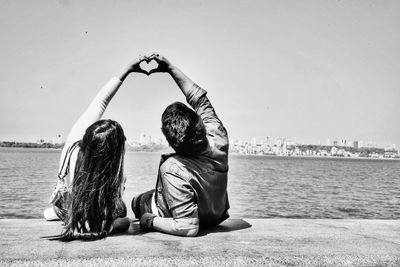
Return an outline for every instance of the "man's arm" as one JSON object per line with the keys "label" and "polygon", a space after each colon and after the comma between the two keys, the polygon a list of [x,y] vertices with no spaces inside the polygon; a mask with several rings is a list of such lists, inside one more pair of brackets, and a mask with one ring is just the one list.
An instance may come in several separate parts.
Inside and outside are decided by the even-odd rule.
{"label": "man's arm", "polygon": [[198,218],[195,226],[193,222],[189,222],[184,218],[180,219],[170,218],[158,217],[158,216],[154,218],[153,224],[153,228],[158,231],[173,235],[183,236],[188,237],[195,237],[197,234],[199,229],[198,220]]}
{"label": "man's arm", "polygon": [[199,227],[198,208],[195,199],[195,192],[192,186],[182,177],[182,173],[177,165],[162,165],[160,169],[160,179],[164,189],[162,193],[173,218],[155,217],[153,223],[153,228],[158,231],[170,234],[182,236],[196,236],[198,232]]}
{"label": "man's arm", "polygon": [[219,159],[226,165],[227,163],[227,155],[229,148],[229,142],[227,132],[217,115],[207,96],[206,97],[207,92],[196,84],[178,68],[170,62],[163,56],[157,53],[153,53],[147,60],[154,60],[159,64],[157,68],[148,73],[164,72],[169,73],[177,84],[191,106],[202,119],[207,131],[207,136],[211,146],[217,149],[214,154]]}
{"label": "man's arm", "polygon": [[174,218],[170,218],[160,217],[155,215],[151,213],[146,213],[141,216],[140,222],[140,228],[146,230],[154,230],[165,233],[173,235],[188,237],[194,237],[198,234],[199,227],[197,222],[196,225],[192,225],[186,221],[186,218],[178,219]]}
{"label": "man's arm", "polygon": [[148,57],[148,60],[154,60],[158,63],[158,67],[156,69],[150,70],[149,74],[160,72],[164,72],[169,73],[174,80],[177,84],[186,98],[190,97],[194,88],[192,87],[196,84],[178,68],[172,64],[163,56],[157,53],[153,53],[152,55]]}

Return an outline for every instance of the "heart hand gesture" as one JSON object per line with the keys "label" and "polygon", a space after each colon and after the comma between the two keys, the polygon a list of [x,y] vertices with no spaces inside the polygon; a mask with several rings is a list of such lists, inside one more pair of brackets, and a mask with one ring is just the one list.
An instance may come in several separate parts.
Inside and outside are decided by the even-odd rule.
{"label": "heart hand gesture", "polygon": [[128,67],[128,71],[131,72],[143,73],[144,74],[149,75],[149,73],[145,70],[143,70],[140,66],[141,63],[144,62],[148,62],[148,58],[145,56],[138,56],[140,57],[136,59],[131,62]]}
{"label": "heart hand gesture", "polygon": [[168,72],[170,72],[171,68],[171,63],[163,56],[158,53],[155,52],[147,58],[147,62],[149,62],[153,60],[157,62],[158,64],[159,65],[155,68],[150,70],[148,74],[149,75],[153,73]]}
{"label": "heart hand gesture", "polygon": [[[141,56],[133,61],[125,68],[123,72],[119,77],[122,82],[129,74],[133,72],[140,73],[148,75],[155,73],[164,73],[166,72],[171,74],[172,69],[174,68],[172,64],[163,56],[155,52],[149,56]],[[154,67],[150,65],[154,60],[157,65]]]}

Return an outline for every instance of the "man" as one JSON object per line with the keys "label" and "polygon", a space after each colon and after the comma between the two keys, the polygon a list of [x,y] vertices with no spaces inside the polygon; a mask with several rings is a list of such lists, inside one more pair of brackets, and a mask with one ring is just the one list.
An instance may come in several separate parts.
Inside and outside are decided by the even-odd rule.
{"label": "man", "polygon": [[200,88],[181,71],[161,55],[155,53],[146,59],[149,63],[153,59],[158,63],[158,67],[150,71],[149,74],[163,72],[171,75],[185,96],[187,101],[194,111],[182,103],[176,102],[168,106],[162,115],[162,131],[170,145],[176,153],[162,156],[155,190],[140,195],[132,200],[132,208],[135,214],[140,220],[141,229],[154,230],[170,234],[184,236],[196,236],[200,226],[216,226],[229,217],[228,211],[229,207],[227,192],[228,154],[229,144],[226,130],[217,116],[214,109],[206,95],[206,91]]}

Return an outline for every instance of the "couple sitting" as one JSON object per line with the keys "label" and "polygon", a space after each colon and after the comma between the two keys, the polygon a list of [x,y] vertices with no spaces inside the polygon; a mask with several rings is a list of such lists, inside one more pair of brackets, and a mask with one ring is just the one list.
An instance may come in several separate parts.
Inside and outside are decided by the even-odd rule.
{"label": "couple sitting", "polygon": [[[140,228],[149,231],[153,230],[180,236],[196,236],[200,226],[216,226],[229,217],[228,212],[229,207],[227,191],[228,153],[228,137],[225,129],[206,95],[206,91],[198,86],[163,56],[154,53],[135,60],[117,77],[112,78],[100,91],[86,110],[72,128],[61,154],[58,183],[50,201],[52,207],[44,210],[44,217],[48,220],[61,219],[64,223],[64,230],[60,237],[61,240],[71,240],[79,238],[90,239],[102,238],[111,233],[127,231],[130,223],[122,196],[124,190],[125,178],[123,173],[125,138],[123,130],[119,123],[111,120],[100,120],[108,104],[128,75],[133,72],[149,74],[160,72],[169,73],[182,91],[193,110],[182,103],[176,102],[168,106],[162,114],[162,131],[170,145],[176,153],[162,156],[155,189],[133,198],[131,207],[135,215],[140,221]],[[141,61],[149,62],[153,60],[158,63],[158,67],[148,72],[140,68]]]}

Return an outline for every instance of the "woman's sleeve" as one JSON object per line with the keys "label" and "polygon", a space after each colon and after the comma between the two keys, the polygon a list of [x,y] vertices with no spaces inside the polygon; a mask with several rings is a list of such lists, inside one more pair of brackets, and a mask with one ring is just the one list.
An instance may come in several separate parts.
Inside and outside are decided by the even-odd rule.
{"label": "woman's sleeve", "polygon": [[[77,155],[79,151],[79,142],[75,142],[65,150],[66,152],[64,156],[60,158],[60,167],[57,176],[58,176],[58,180],[53,192],[50,198],[50,203],[56,206],[60,209],[63,209],[63,204],[66,200],[65,199],[65,193],[68,193],[73,177],[73,172],[74,172]],[[66,175],[71,174],[68,176]]]}
{"label": "woman's sleeve", "polygon": [[118,78],[114,77],[105,85],[102,88],[88,107],[73,126],[67,138],[66,143],[66,147],[75,142],[81,140],[87,128],[95,122],[99,120],[102,116],[107,106],[115,94],[118,90],[122,83]]}
{"label": "woman's sleeve", "polygon": [[79,148],[79,142],[76,142],[71,145],[67,146],[65,150],[65,154],[63,153],[60,159],[60,161],[59,170],[57,175],[59,179],[61,179],[68,175],[69,172],[71,168],[71,163],[74,167],[75,166],[75,162],[73,161],[76,161],[77,153],[80,150],[75,151],[78,146]]}
{"label": "woman's sleeve", "polygon": [[60,157],[59,174],[62,170],[64,165],[65,160],[68,156],[68,153],[72,145],[78,141],[81,140],[87,128],[95,122],[99,120],[102,116],[107,106],[115,94],[118,90],[122,83],[118,78],[114,77],[105,85],[102,88],[88,107],[73,126],[69,133]]}
{"label": "woman's sleeve", "polygon": [[68,187],[71,181],[66,181],[65,178],[69,172],[74,170],[78,150],[78,141],[81,140],[87,128],[102,117],[105,111],[105,110],[112,98],[118,90],[122,83],[118,78],[114,77],[108,83],[103,86],[87,108],[76,122],[69,133],[62,151],[60,158],[58,174],[58,182],[49,202],[53,202],[56,193],[63,188]]}

